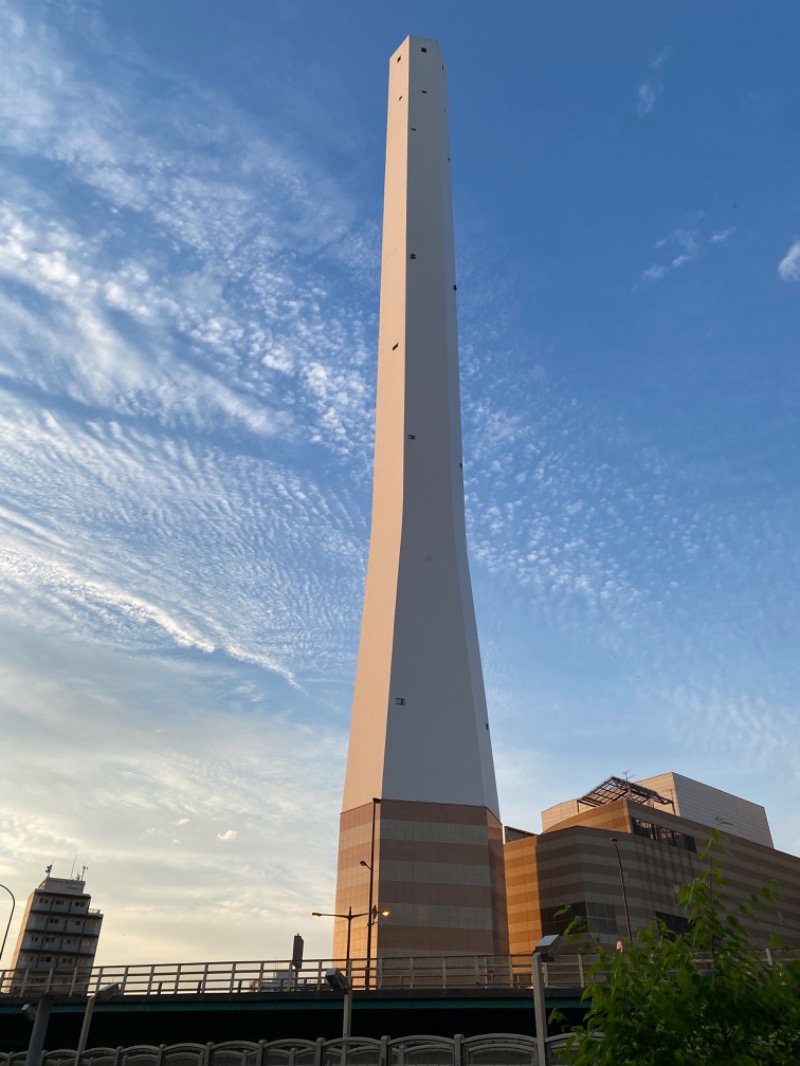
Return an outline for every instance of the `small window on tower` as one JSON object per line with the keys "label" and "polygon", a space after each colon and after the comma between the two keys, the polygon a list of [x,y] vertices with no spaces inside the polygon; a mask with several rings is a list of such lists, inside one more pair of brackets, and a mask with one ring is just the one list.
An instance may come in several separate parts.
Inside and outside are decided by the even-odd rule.
{"label": "small window on tower", "polygon": [[392,348],[393,351],[397,350],[399,346],[399,342],[398,342],[394,344]]}
{"label": "small window on tower", "polygon": [[425,47],[421,47],[421,52],[425,53],[427,52],[427,48]]}
{"label": "small window on tower", "polygon": [[405,698],[399,697],[397,697],[395,701],[396,705],[403,706],[406,702]]}

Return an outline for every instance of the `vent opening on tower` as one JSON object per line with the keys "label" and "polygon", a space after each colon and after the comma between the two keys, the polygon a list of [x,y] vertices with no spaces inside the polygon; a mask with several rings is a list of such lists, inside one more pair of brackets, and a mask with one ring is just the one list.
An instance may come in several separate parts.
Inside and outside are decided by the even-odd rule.
{"label": "vent opening on tower", "polygon": [[414,434],[408,434],[408,439],[410,440],[414,440],[416,439],[416,435]]}
{"label": "vent opening on tower", "polygon": [[427,48],[425,47],[421,47],[421,52],[425,53],[427,52]]}
{"label": "vent opening on tower", "polygon": [[400,697],[396,697],[395,701],[396,705],[401,705],[401,706],[406,704],[406,702],[405,698]]}
{"label": "vent opening on tower", "polygon": [[398,342],[394,344],[392,348],[393,351],[398,349],[399,346],[399,342]]}
{"label": "vent opening on tower", "polygon": [[417,254],[411,253],[409,256],[410,259],[414,260],[417,258],[416,255]]}

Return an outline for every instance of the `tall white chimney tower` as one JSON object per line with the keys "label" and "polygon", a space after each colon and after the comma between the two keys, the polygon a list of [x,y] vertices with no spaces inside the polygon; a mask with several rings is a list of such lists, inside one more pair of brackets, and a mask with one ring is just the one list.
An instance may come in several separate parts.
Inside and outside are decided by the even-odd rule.
{"label": "tall white chimney tower", "polygon": [[[367,914],[375,907],[392,911],[388,919],[372,922],[365,917],[351,921],[351,958],[373,958],[417,954],[503,954],[508,952],[502,841],[488,721],[467,556],[462,465],[454,252],[446,78],[439,45],[433,41],[409,36],[390,59],[372,526],[341,825],[336,913]],[[336,930],[335,955],[344,958],[347,922]]]}

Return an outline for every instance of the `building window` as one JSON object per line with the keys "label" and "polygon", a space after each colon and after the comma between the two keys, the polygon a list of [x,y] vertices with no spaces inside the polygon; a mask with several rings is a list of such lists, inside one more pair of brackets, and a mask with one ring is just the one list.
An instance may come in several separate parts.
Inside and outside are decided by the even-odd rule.
{"label": "building window", "polygon": [[685,935],[689,933],[691,929],[691,922],[684,916],[655,911],[655,916],[662,928],[670,939],[675,939],[679,936]]}
{"label": "building window", "polygon": [[632,833],[658,842],[665,843],[695,853],[697,852],[696,842],[694,837],[679,832],[669,828],[635,818],[631,818]]}
{"label": "building window", "polygon": [[578,918],[591,932],[618,935],[615,906],[592,901],[579,901],[568,905],[542,909],[542,936],[565,933],[570,924]]}

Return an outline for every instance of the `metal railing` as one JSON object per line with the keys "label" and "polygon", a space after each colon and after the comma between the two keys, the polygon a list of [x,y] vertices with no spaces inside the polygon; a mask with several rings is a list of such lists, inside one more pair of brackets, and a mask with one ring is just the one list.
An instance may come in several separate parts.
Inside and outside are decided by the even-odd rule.
{"label": "metal railing", "polygon": [[[54,967],[48,971],[19,968],[0,972],[0,991],[19,997],[49,994],[82,995],[93,993],[110,984],[118,984],[122,994],[139,996],[228,995],[279,992],[301,993],[329,989],[324,975],[328,968],[348,969],[344,959],[308,960],[298,969],[287,960],[170,963],[85,967],[65,971]],[[352,959],[348,968],[354,990],[413,990],[436,989],[528,989],[532,983],[530,955],[498,956],[459,956],[415,956],[373,960],[368,969],[366,959]],[[555,962],[545,964],[545,984],[549,987],[584,987],[594,956],[561,955]]]}
{"label": "metal railing", "polygon": [[[356,1038],[312,1041],[300,1039],[258,1042],[232,1041],[215,1044],[186,1043],[173,1045],[140,1045],[128,1047],[88,1049],[79,1058],[75,1051],[66,1049],[44,1052],[41,1066],[539,1066],[535,1038],[518,1034],[492,1033],[467,1038],[460,1034],[452,1038],[426,1035],[413,1035],[395,1039],[384,1037],[380,1039]],[[546,1066],[556,1066],[569,1062],[564,1050],[568,1034],[547,1038]],[[0,1053],[0,1066],[25,1066],[26,1052]]]}
{"label": "metal railing", "polygon": [[[344,959],[308,960],[299,968],[293,968],[290,960],[197,962],[80,967],[70,970],[0,970],[0,991],[15,997],[34,997],[46,994],[87,996],[111,984],[118,984],[122,995],[154,997],[286,993],[305,993],[329,989],[324,975],[328,968],[348,969]],[[533,985],[530,954],[505,956],[419,956],[373,959],[368,969],[366,959],[351,959],[349,970],[353,990],[405,990],[528,989]],[[599,981],[604,975],[588,973],[598,957],[593,954],[563,954],[543,965],[545,988],[583,989],[590,980]],[[770,967],[773,961],[771,951],[754,952],[754,961]],[[711,966],[710,960],[699,957],[695,960],[699,970]],[[800,952],[781,952],[781,958],[799,958]]]}

